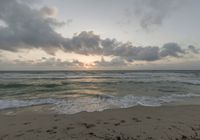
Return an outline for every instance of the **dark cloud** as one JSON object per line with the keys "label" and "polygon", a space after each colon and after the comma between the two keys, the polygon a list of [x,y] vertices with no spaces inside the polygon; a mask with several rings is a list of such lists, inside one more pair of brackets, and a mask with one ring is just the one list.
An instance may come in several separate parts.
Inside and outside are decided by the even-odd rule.
{"label": "dark cloud", "polygon": [[164,44],[161,50],[160,55],[162,57],[171,56],[178,57],[178,54],[184,54],[185,52],[186,51],[182,50],[180,46],[176,43],[168,43]]}
{"label": "dark cloud", "polygon": [[118,42],[114,39],[110,40],[111,39],[106,39],[101,41],[101,45],[103,46],[102,51],[103,51],[103,55],[112,56],[117,56],[123,58],[127,61],[132,62],[130,61],[140,60],[149,61],[153,61],[161,59],[168,56],[174,57],[178,57],[182,55],[184,55],[186,50],[184,50],[176,43],[167,43],[162,46],[163,47],[153,46],[148,46],[144,47],[140,46],[134,46],[130,43],[122,43]]}
{"label": "dark cloud", "polygon": [[114,52],[116,56],[120,56],[124,58],[128,61],[139,60],[151,61],[158,60],[159,58],[159,48],[157,47],[150,47],[152,46],[144,47],[135,47],[131,45],[129,46],[121,46],[115,49],[115,52]]}
{"label": "dark cloud", "polygon": [[70,39],[67,40],[63,45],[63,49],[68,52],[68,51],[72,51],[80,54],[87,55],[97,55],[102,54],[102,49],[99,44],[101,40],[99,35],[95,35],[92,31],[88,32],[84,31]]}
{"label": "dark cloud", "polygon": [[189,45],[188,48],[192,53],[197,53],[195,54],[199,53],[199,51],[195,46],[191,45]]}
{"label": "dark cloud", "polygon": [[[20,48],[33,48],[33,47],[37,48],[41,47],[42,48],[48,52],[49,47],[59,47],[61,43],[65,41],[65,39],[59,34],[55,32],[51,26],[54,26],[56,22],[56,19],[48,20],[44,17],[43,16],[39,10],[37,10],[30,8],[27,4],[19,2],[16,0],[1,0],[0,3],[0,19],[6,23],[7,27],[4,27],[0,28],[0,45],[1,49],[13,51],[15,51]],[[48,49],[45,48],[48,47]]]}

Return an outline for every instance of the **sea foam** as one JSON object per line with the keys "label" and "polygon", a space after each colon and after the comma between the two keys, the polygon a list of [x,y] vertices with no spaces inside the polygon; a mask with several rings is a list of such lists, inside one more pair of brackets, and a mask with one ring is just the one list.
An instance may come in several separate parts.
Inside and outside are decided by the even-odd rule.
{"label": "sea foam", "polygon": [[188,98],[196,98],[200,97],[200,95],[198,94],[189,93],[187,94],[174,94],[167,96],[154,97],[142,96],[138,96],[128,95],[123,97],[107,96],[100,96],[102,95],[96,96],[88,96],[63,99],[58,99],[48,98],[42,99],[22,100],[18,100],[14,99],[14,100],[1,99],[0,102],[0,109],[18,108],[23,107],[29,107],[37,105],[52,104],[53,106],[52,108],[55,112],[63,114],[72,114],[84,111],[91,112],[98,111],[102,111],[106,109],[121,108],[127,108],[140,105],[141,106],[160,106],[164,104],[172,102],[183,101]]}

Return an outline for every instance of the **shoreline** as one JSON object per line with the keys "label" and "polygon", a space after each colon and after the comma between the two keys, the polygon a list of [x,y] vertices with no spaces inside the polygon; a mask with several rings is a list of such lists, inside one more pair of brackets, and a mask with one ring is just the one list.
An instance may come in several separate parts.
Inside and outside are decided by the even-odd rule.
{"label": "shoreline", "polygon": [[180,106],[169,106],[151,107],[137,106],[129,108],[123,109],[110,109],[99,112],[82,112],[74,114],[68,115],[63,114],[41,113],[32,112],[29,110],[13,115],[4,115],[0,111],[0,140],[19,140],[23,139],[38,140],[55,140],[72,140],[70,139],[78,140],[138,140],[144,140],[148,139],[157,140],[167,139],[186,140],[195,140],[200,139],[200,105],[182,105]]}

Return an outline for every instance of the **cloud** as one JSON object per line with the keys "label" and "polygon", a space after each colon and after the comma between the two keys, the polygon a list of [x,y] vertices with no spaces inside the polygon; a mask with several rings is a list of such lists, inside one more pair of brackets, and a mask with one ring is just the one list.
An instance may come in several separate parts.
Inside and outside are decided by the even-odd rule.
{"label": "cloud", "polygon": [[123,46],[125,45],[121,46],[115,49],[114,52],[115,55],[118,56],[125,58],[126,60],[132,62],[130,61],[138,60],[151,61],[158,60],[159,58],[159,48],[157,47],[150,46],[144,47],[140,47],[142,46],[136,47],[131,45],[129,46]]}
{"label": "cloud", "polygon": [[70,39],[69,39],[63,44],[63,48],[66,52],[71,51],[72,51],[79,54],[88,55],[98,55],[102,54],[102,48],[101,48],[99,43],[101,42],[100,36],[98,35],[96,35],[91,31],[88,32],[84,31],[79,34]]}
{"label": "cloud", "polygon": [[199,52],[199,51],[195,46],[191,45],[189,45],[188,48],[192,53],[194,53],[198,54]]}
{"label": "cloud", "polygon": [[110,40],[110,39],[101,40],[101,42],[103,55],[108,56],[117,56],[122,58],[129,62],[138,60],[147,61],[154,61],[159,60],[165,57],[179,57],[182,55],[184,55],[187,50],[183,50],[180,45],[179,45],[176,43],[170,42],[172,43],[167,43],[160,47],[156,46],[145,46],[147,47],[141,46],[134,46],[130,43],[124,43],[118,42],[114,39]]}
{"label": "cloud", "polygon": [[[46,66],[44,67],[56,67],[60,68],[65,67],[63,68],[76,67],[82,67],[83,65],[83,63],[77,60],[67,61],[68,60],[62,61],[61,59],[53,57],[48,58],[44,57],[42,57],[42,58],[35,61],[33,61],[31,65],[34,65],[38,67],[38,66],[42,67]],[[26,63],[28,62],[25,61],[21,61]],[[27,63],[30,64],[30,62]]]}
{"label": "cloud", "polygon": [[102,57],[101,61],[96,61],[94,62],[95,66],[99,68],[106,67],[116,67],[127,66],[128,64],[125,60],[118,57],[116,58],[114,58],[110,61],[105,61],[103,57]]}
{"label": "cloud", "polygon": [[57,21],[56,19],[52,18],[46,18],[45,20],[47,24],[48,24],[54,27],[61,27],[65,25],[66,23],[62,21]]}
{"label": "cloud", "polygon": [[140,20],[140,24],[142,28],[148,28],[153,25],[160,25],[162,24],[164,19],[172,12],[177,5],[176,0],[150,0],[146,1],[142,1],[138,2],[138,4],[135,11],[137,15],[141,18]]}
{"label": "cloud", "polygon": [[70,26],[73,21],[73,19],[69,19],[66,21],[66,25],[69,26]]}
{"label": "cloud", "polygon": [[0,68],[1,70],[4,69],[6,70],[11,68],[20,69],[31,69],[29,70],[35,69],[42,70],[47,69],[47,70],[51,69],[53,70],[72,69],[76,69],[83,68],[83,63],[77,60],[67,61],[68,60],[63,61],[60,59],[53,57],[48,58],[44,57],[43,57],[36,60],[30,60],[16,59],[12,61],[0,61],[0,66],[4,66]]}
{"label": "cloud", "polygon": [[32,4],[30,5],[41,3],[41,0],[16,0],[21,3]]}
{"label": "cloud", "polygon": [[56,17],[58,14],[58,9],[55,7],[50,7],[44,6],[46,7],[42,7],[40,10],[41,14],[44,16]]}
{"label": "cloud", "polygon": [[[133,8],[131,9],[125,9],[124,14],[124,16],[128,19],[125,19],[127,20],[129,24],[132,20],[133,19],[137,18],[139,20],[139,24],[143,29],[147,30],[153,28],[151,27],[156,27],[162,25],[165,20],[174,12],[179,8],[186,3],[186,0],[134,0],[133,3]],[[123,22],[125,23],[127,22]]]}
{"label": "cloud", "polygon": [[161,58],[162,57],[171,56],[178,57],[178,54],[183,54],[186,52],[182,49],[181,48],[177,43],[167,43],[165,44],[164,44],[160,53]]}
{"label": "cloud", "polygon": [[0,61],[0,66],[3,65],[5,69],[10,66],[19,67],[23,69],[31,68],[40,69],[60,69],[84,69],[85,67],[98,68],[96,69],[100,68],[104,69],[105,68],[111,68],[115,67],[128,66],[128,64],[126,61],[119,57],[113,58],[112,60],[108,61],[107,61],[102,57],[103,58],[99,61],[96,61],[92,63],[86,63],[82,62],[79,60],[75,59],[70,61],[66,60],[63,61],[63,60],[53,57],[48,58],[46,57],[41,57],[41,58],[34,60],[28,60],[21,58],[10,61]]}
{"label": "cloud", "polygon": [[[57,20],[56,19],[48,20],[43,16],[39,10],[34,9],[30,8],[27,4],[22,2],[18,2],[17,0],[1,0],[0,3],[0,20],[4,21],[7,26],[5,27],[1,27],[0,30],[0,45],[1,49],[13,51],[16,51],[21,48],[40,48],[40,47],[47,51],[51,47],[50,51],[51,49],[55,47],[59,47],[61,43],[65,41],[65,40],[60,34],[56,33],[52,27],[50,26],[55,26],[55,24]],[[53,52],[48,52],[51,53]]]}

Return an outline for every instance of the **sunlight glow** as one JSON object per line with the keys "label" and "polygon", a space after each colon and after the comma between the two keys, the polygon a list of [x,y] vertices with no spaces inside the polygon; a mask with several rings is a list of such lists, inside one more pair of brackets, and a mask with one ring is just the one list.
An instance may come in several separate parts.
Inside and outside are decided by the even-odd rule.
{"label": "sunlight glow", "polygon": [[95,64],[93,63],[84,63],[83,68],[88,69],[93,69],[95,66]]}

